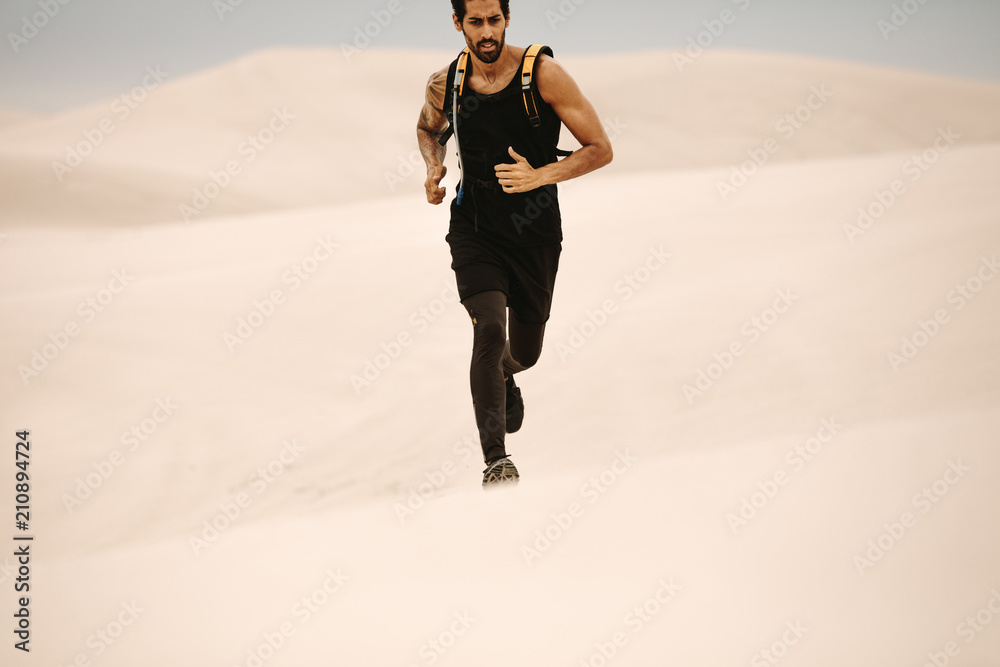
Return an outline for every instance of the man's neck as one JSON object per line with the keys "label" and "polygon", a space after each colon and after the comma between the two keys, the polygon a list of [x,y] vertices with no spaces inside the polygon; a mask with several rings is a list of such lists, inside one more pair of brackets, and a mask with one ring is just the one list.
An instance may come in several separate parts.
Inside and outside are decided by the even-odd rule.
{"label": "man's neck", "polygon": [[484,78],[493,83],[499,77],[517,65],[517,59],[513,54],[512,48],[505,43],[499,57],[494,63],[486,63],[479,59],[477,56],[473,55],[475,67]]}

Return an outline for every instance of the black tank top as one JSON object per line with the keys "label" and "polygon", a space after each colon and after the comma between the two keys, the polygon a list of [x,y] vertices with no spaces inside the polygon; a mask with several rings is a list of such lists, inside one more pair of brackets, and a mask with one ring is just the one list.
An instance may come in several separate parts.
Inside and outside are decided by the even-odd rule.
{"label": "black tank top", "polygon": [[475,56],[470,55],[458,120],[459,145],[461,149],[465,191],[462,205],[452,200],[450,232],[454,234],[472,233],[484,235],[499,244],[510,247],[530,247],[560,243],[562,239],[561,222],[556,184],[548,185],[526,193],[507,194],[503,192],[495,173],[495,164],[516,162],[507,151],[510,146],[536,168],[556,161],[561,122],[551,106],[536,92],[535,97],[541,124],[539,128],[532,127],[525,109],[521,87],[521,67],[506,87],[496,94],[486,95],[475,92],[468,83],[472,70],[477,63]]}

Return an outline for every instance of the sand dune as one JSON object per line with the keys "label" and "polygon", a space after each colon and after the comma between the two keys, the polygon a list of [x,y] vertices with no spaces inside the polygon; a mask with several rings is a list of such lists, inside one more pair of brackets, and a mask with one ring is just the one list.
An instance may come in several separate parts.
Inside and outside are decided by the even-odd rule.
{"label": "sand dune", "polygon": [[0,109],[0,132],[38,120],[38,117],[34,114],[7,109]]}
{"label": "sand dune", "polygon": [[[52,224],[71,219],[105,225],[185,220],[332,204],[421,191],[422,162],[415,152],[413,128],[427,76],[453,57],[447,53],[363,53],[348,63],[338,50],[278,50],[259,53],[195,76],[180,78],[152,66],[138,86],[115,100],[0,131],[0,172],[5,192],[0,224]],[[710,51],[679,69],[675,54],[661,52],[594,58],[566,58],[566,62],[600,110],[619,154],[611,173],[699,168],[740,163],[765,149],[768,161],[777,162],[927,148],[939,129],[952,127],[964,144],[999,140],[1000,86],[828,61],[747,53]],[[563,145],[575,146],[568,132]]]}
{"label": "sand dune", "polygon": [[[993,514],[1000,501],[1000,142],[989,134],[993,108],[942,101],[946,89],[955,100],[993,94],[975,84],[900,77],[900,90],[928,88],[906,119],[882,112],[889,73],[769,56],[741,56],[801,74],[797,82],[864,91],[840,108],[830,105],[733,193],[720,195],[749,146],[764,145],[773,113],[802,90],[781,78],[784,96],[731,94],[737,56],[707,54],[678,83],[705,91],[700,109],[689,108],[692,136],[728,126],[727,152],[703,140],[719,161],[651,170],[638,146],[677,132],[672,109],[656,105],[621,136],[615,168],[563,186],[566,240],[552,321],[541,363],[519,379],[528,407],[523,431],[509,439],[510,450],[524,476],[518,489],[484,495],[468,395],[466,314],[453,296],[443,209],[423,204],[415,181],[386,197],[375,177],[381,158],[366,152],[354,192],[311,197],[296,159],[309,154],[310,138],[339,155],[368,138],[352,133],[341,143],[319,129],[321,115],[303,115],[197,223],[150,224],[169,210],[161,177],[180,181],[224,158],[252,115],[245,102],[254,93],[266,109],[287,104],[291,91],[270,84],[307,76],[273,53],[163,87],[128,121],[141,138],[108,145],[72,178],[79,189],[44,209],[40,184],[19,200],[23,214],[3,229],[0,343],[8,371],[0,376],[1,424],[10,438],[16,429],[32,428],[35,532],[32,656],[13,655],[14,665],[989,665],[1000,654],[1000,534]],[[6,159],[39,158],[45,142],[58,147],[73,127],[63,116],[3,134]],[[372,91],[393,103],[371,109],[385,125],[400,115],[413,91]],[[603,100],[617,98],[616,82],[583,67]],[[181,99],[217,95],[201,116]],[[941,126],[963,137],[934,147]],[[14,614],[11,595],[0,596],[0,614]],[[6,591],[14,563],[0,557]],[[119,195],[119,178],[135,184],[130,196]],[[775,77],[761,75],[758,85],[774,92]],[[827,109],[847,125],[820,123]]]}

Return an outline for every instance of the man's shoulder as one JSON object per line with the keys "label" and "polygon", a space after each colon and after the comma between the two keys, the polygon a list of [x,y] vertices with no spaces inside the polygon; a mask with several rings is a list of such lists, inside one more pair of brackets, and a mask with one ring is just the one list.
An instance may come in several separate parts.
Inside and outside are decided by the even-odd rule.
{"label": "man's shoulder", "polygon": [[545,98],[545,91],[552,86],[557,86],[564,82],[568,74],[565,68],[553,57],[544,53],[539,55],[538,59],[535,66],[535,82]]}
{"label": "man's shoulder", "polygon": [[438,112],[443,111],[449,70],[448,66],[431,74],[427,81],[425,97],[426,101],[432,105]]}
{"label": "man's shoulder", "polygon": [[449,64],[431,74],[428,79],[428,84],[441,79],[447,77],[450,68],[450,64]]}
{"label": "man's shoulder", "polygon": [[536,66],[536,72],[546,72],[550,73],[554,71],[565,71],[560,63],[553,56],[548,53],[543,52],[538,55]]}

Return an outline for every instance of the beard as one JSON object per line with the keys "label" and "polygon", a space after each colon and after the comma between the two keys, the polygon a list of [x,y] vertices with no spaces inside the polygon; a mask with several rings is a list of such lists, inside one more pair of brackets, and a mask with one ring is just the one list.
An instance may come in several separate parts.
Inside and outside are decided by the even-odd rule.
{"label": "beard", "polygon": [[[486,64],[490,64],[496,62],[499,58],[505,46],[505,30],[501,34],[499,40],[488,40],[475,45],[466,37],[468,46],[473,54],[481,61]],[[492,51],[484,53],[481,48],[485,45],[496,45]]]}

